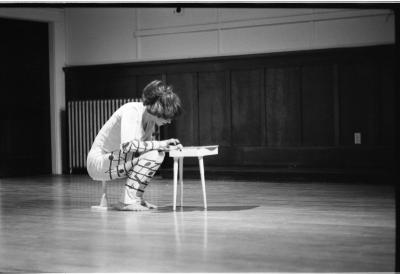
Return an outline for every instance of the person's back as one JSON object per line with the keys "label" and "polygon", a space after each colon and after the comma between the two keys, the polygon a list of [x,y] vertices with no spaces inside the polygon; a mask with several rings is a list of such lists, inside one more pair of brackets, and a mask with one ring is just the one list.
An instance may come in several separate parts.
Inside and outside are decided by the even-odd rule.
{"label": "person's back", "polygon": [[[106,153],[109,153],[116,150],[120,149],[120,144],[130,140],[125,140],[121,137],[127,138],[125,136],[133,137],[143,141],[143,135],[144,133],[141,128],[141,119],[145,110],[145,108],[141,102],[131,102],[125,104],[118,109],[113,114],[108,120],[102,127],[96,137],[93,143],[91,150],[101,150]],[[132,131],[132,133],[121,133],[121,124],[122,116],[129,120],[131,124],[129,128],[124,128],[124,130]]]}

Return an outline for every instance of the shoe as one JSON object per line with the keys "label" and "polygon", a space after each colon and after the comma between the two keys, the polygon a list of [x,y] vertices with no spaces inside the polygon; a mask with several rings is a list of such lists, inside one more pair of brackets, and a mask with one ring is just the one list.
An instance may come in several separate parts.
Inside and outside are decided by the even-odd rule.
{"label": "shoe", "polygon": [[141,202],[141,205],[149,209],[156,209],[159,208],[155,205],[148,202],[143,199]]}
{"label": "shoe", "polygon": [[116,209],[122,211],[145,211],[149,210],[149,208],[143,205],[142,205],[140,201],[137,201],[137,203],[130,204],[126,204],[119,202],[118,203],[118,204],[113,207]]}

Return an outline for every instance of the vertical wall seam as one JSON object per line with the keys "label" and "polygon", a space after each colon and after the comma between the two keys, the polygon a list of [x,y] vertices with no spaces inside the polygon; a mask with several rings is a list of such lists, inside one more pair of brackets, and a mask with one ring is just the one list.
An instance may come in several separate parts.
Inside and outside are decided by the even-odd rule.
{"label": "vertical wall seam", "polygon": [[260,93],[261,115],[261,136],[263,136],[262,140],[261,141],[261,145],[264,146],[266,145],[266,137],[265,139],[266,133],[266,111],[265,88],[265,69],[263,66],[260,71],[261,76],[260,74],[261,79],[260,84]]}
{"label": "vertical wall seam", "polygon": [[200,145],[200,107],[199,103],[200,101],[199,82],[199,72],[197,72],[194,74],[195,80],[194,78],[195,84],[195,89],[197,101],[195,105],[198,107],[196,107],[197,123],[197,132],[196,141],[197,145]]}
{"label": "vertical wall seam", "polygon": [[[135,36],[136,38],[136,59],[140,60],[141,58],[141,37],[139,36]],[[139,10],[138,8],[137,8],[136,7],[135,12],[136,27],[135,32],[137,32],[140,28]]]}
{"label": "vertical wall seam", "polygon": [[221,33],[220,16],[220,10],[221,9],[217,8],[217,55],[221,55],[222,50],[221,49]]}
{"label": "vertical wall seam", "polygon": [[334,144],[336,147],[339,146],[340,142],[340,102],[339,85],[338,64],[334,64],[333,67],[333,86],[334,106]]}
{"label": "vertical wall seam", "polygon": [[298,69],[299,87],[299,103],[300,121],[300,145],[303,146],[304,144],[304,115],[303,110],[304,112],[303,101],[303,70],[304,66],[302,65],[300,65]]}

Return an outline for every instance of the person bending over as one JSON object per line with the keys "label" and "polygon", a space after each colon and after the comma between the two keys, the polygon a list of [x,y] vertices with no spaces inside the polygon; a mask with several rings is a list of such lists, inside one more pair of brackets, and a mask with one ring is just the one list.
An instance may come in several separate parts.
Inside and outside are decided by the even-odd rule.
{"label": "person bending over", "polygon": [[89,176],[95,180],[111,180],[127,177],[122,195],[116,208],[120,210],[130,210],[135,211],[152,209],[157,207],[144,200],[143,195],[146,187],[164,160],[165,153],[172,144],[177,148],[182,147],[178,139],[171,139],[159,141],[153,139],[155,125],[161,126],[167,124],[182,113],[181,102],[178,96],[173,92],[172,87],[156,79],[150,83],[143,89],[142,102],[129,102],[119,108],[102,127],[95,139],[87,157],[87,168]]}

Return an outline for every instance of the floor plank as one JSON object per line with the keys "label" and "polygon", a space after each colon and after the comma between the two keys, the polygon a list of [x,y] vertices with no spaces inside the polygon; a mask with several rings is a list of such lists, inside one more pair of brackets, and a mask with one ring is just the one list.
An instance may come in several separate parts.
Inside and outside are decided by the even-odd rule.
{"label": "floor plank", "polygon": [[[184,207],[172,212],[172,183],[170,179],[154,179],[146,192],[147,199],[161,206],[158,210],[146,212],[92,211],[89,206],[97,204],[100,196],[100,184],[92,181],[86,176],[51,176],[45,177],[0,179],[0,271],[5,272],[261,272],[381,272],[394,271],[395,229],[395,214],[394,189],[391,185],[357,183],[245,181],[207,180],[208,211],[202,209],[201,183],[197,180],[185,180]],[[116,203],[124,181],[116,181],[109,186],[111,203]]]}

